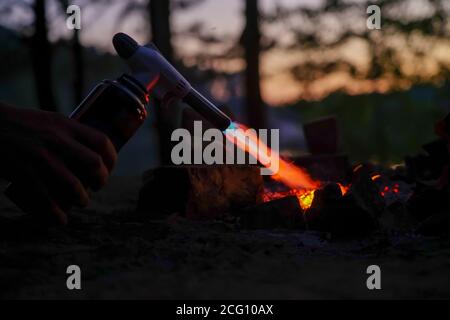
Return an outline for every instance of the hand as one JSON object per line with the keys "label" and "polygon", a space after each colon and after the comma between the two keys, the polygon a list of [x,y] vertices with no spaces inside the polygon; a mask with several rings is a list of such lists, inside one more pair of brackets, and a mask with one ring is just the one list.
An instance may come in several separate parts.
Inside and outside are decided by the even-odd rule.
{"label": "hand", "polygon": [[[110,140],[102,133],[76,121],[55,113],[13,108],[0,104],[0,145],[2,149],[2,155],[0,159],[0,176],[26,192],[21,192],[20,201],[29,206],[34,206],[32,211],[49,214],[64,224],[68,221],[64,211],[74,205],[85,206],[89,203],[88,187],[97,190],[105,184],[117,159],[116,151]],[[40,199],[36,205],[31,199]]]}

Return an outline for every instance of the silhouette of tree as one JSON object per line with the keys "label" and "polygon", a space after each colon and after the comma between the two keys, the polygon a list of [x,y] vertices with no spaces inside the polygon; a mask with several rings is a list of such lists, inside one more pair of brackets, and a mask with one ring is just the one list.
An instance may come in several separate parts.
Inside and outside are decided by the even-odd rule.
{"label": "silhouette of tree", "polygon": [[52,89],[52,76],[51,67],[52,51],[50,42],[49,42],[47,33],[46,4],[46,0],[35,0],[32,6],[34,14],[34,33],[31,38],[30,49],[34,73],[36,90],[39,103],[41,109],[51,111],[56,111],[57,109]]}
{"label": "silhouette of tree", "polygon": [[[173,49],[171,40],[172,36],[170,22],[170,1],[149,0],[147,8],[150,20],[152,41],[168,61],[173,62]],[[171,146],[170,136],[171,132],[163,124],[164,111],[162,109],[161,103],[158,101],[152,101],[155,106],[156,118],[156,125],[158,129],[159,136],[160,160],[163,164],[170,164]]]}
{"label": "silhouette of tree", "polygon": [[[181,10],[189,8],[203,1],[204,0],[173,0],[169,1],[151,0],[146,3],[131,2],[123,8],[122,16],[126,16],[132,13],[136,13],[141,14],[145,12],[148,20],[151,40],[158,48],[165,58],[172,63],[176,64],[172,42],[172,37],[173,33],[171,27],[170,20],[171,10]],[[170,164],[171,160],[170,156],[171,150],[171,144],[170,137],[171,133],[166,126],[162,125],[164,117],[160,102],[153,100],[154,108],[156,115],[156,126],[158,131],[159,137],[160,159],[163,164]]]}
{"label": "silhouette of tree", "polygon": [[[262,18],[265,23],[278,23],[297,19],[302,21],[302,26],[295,27],[286,22],[286,27],[294,32],[294,41],[288,44],[277,43],[277,47],[289,50],[299,49],[310,55],[302,62],[292,67],[291,72],[298,81],[306,85],[333,72],[346,70],[354,79],[379,79],[385,77],[391,78],[393,84],[428,82],[438,82],[449,78],[450,66],[439,64],[440,71],[431,78],[423,74],[413,74],[406,72],[403,66],[402,51],[409,51],[417,61],[426,56],[423,45],[417,45],[413,38],[420,36],[429,40],[432,46],[449,37],[449,32],[446,26],[449,18],[448,11],[444,10],[444,0],[431,0],[427,1],[430,13],[417,16],[408,13],[407,6],[411,4],[411,0],[381,0],[376,3],[382,10],[381,20],[382,24],[382,30],[370,30],[365,27],[365,22],[363,28],[355,28],[355,16],[366,17],[366,9],[372,1],[363,1],[356,3],[340,0],[326,0],[324,5],[313,8],[301,6],[294,8],[278,7],[273,13],[265,14]],[[337,51],[349,41],[354,39],[362,40],[368,46],[369,64],[365,71],[357,69],[353,62],[334,57],[332,61],[317,58],[327,52]],[[405,39],[406,46],[399,48],[393,46],[388,39],[393,37]],[[326,27],[326,20],[334,17],[333,22],[340,23],[332,30]]]}
{"label": "silhouette of tree", "polygon": [[73,34],[72,43],[72,52],[74,64],[74,77],[73,81],[74,91],[74,98],[77,105],[83,100],[84,96],[85,70],[83,54],[83,47],[79,41],[80,30],[75,29]]}
{"label": "silhouette of tree", "polygon": [[170,1],[149,0],[148,5],[148,9],[150,21],[151,29],[151,35],[152,41],[158,48],[163,55],[171,62],[173,62],[173,49],[171,39],[172,39],[172,35],[170,23]]}
{"label": "silhouette of tree", "polygon": [[[48,26],[52,19],[48,19],[46,15],[47,6],[51,4],[56,4],[58,8],[56,15],[66,17],[66,10],[69,5],[69,1],[65,0],[58,0],[54,3],[43,0],[36,0],[30,4],[28,1],[6,1],[0,4],[0,16],[5,16],[10,14],[14,8],[19,8],[26,11],[31,10],[34,14],[34,19],[31,25],[24,24],[20,21],[15,21],[15,29],[19,30],[22,40],[29,45],[37,96],[40,107],[45,110],[57,111],[53,90],[52,77],[52,45],[48,38]],[[71,41],[73,89],[74,105],[78,104],[84,98],[84,84],[85,70],[83,52],[83,47],[80,41],[80,36],[81,30],[74,30]],[[89,2],[93,4],[110,5],[114,0],[97,0]],[[94,21],[86,21],[83,18],[83,29]],[[76,2],[82,7],[88,3],[88,2]],[[105,10],[100,10],[96,17],[97,19]]]}
{"label": "silhouette of tree", "polygon": [[[73,81],[72,79],[73,87],[73,93],[75,105],[74,107],[82,101],[84,97],[85,69],[83,53],[83,47],[80,42],[80,37],[81,29],[74,29],[71,41],[71,49],[73,65]],[[66,16],[66,10],[69,5],[68,0],[59,0],[60,5],[62,14]]]}
{"label": "silhouette of tree", "polygon": [[258,0],[246,0],[245,13],[246,24],[241,39],[244,50],[244,54],[246,63],[245,76],[246,99],[247,117],[247,124],[251,127],[256,129],[263,128],[267,128],[265,107],[261,99],[260,84],[260,46],[261,36],[259,24],[259,17]]}

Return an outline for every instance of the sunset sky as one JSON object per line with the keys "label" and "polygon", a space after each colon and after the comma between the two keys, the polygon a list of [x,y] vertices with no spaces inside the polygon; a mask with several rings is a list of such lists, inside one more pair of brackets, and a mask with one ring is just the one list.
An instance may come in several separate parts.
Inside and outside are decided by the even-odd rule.
{"label": "sunset sky", "polygon": [[[381,79],[377,81],[355,80],[345,73],[334,73],[310,84],[306,90],[304,85],[296,81],[289,71],[291,67],[311,57],[311,53],[294,50],[284,50],[274,49],[263,54],[261,61],[262,78],[261,82],[263,99],[273,105],[285,104],[300,99],[319,99],[336,90],[342,89],[351,94],[377,91],[384,92],[390,88],[390,79]],[[223,40],[223,43],[205,46],[192,38],[174,37],[173,42],[178,56],[183,57],[194,56],[201,52],[218,53],[224,50],[239,37],[244,25],[243,12],[244,0],[205,0],[204,2],[188,10],[180,10],[173,12],[171,21],[174,32],[184,30],[196,22],[201,22],[205,33],[216,35]],[[117,1],[109,6],[94,4],[83,1],[74,1],[75,4],[79,3],[82,10],[82,21],[81,40],[84,45],[113,52],[111,41],[112,36],[119,31],[127,32],[143,43],[148,40],[145,17],[142,13],[134,13],[126,16],[120,15],[127,1]],[[402,59],[405,69],[412,74],[432,74],[439,71],[439,63],[450,65],[450,40],[436,42],[436,41],[424,39],[417,35],[412,35],[407,41],[414,41],[417,45],[426,46],[427,55],[419,61],[408,53],[407,47],[411,44],[404,39],[392,35],[386,38],[390,45],[404,52]],[[363,69],[367,65],[369,48],[363,41],[356,39],[348,42],[338,50],[331,52],[322,52],[313,55],[330,61],[338,56]],[[48,15],[50,23],[50,36],[52,40],[70,37],[71,33],[65,26],[65,16],[58,14],[58,6],[54,0],[48,7]],[[305,27],[301,18],[270,25],[262,25],[262,32],[269,36],[289,41],[292,34],[291,27]],[[262,12],[272,12],[277,6],[294,7],[300,5],[313,7],[322,5],[323,0],[259,0]],[[14,26],[20,21],[24,24],[33,19],[31,10],[23,10],[19,8],[2,24]],[[241,58],[230,61],[218,61],[215,65],[216,69],[232,72],[241,71],[245,65]],[[366,28],[366,11],[353,12],[350,20],[351,28],[355,30]],[[410,8],[405,8],[411,16],[427,14],[427,7],[422,0],[415,0]],[[333,36],[337,31],[337,23],[331,16],[323,26],[325,35]],[[136,0],[135,3],[145,4],[146,0]],[[352,2],[358,2],[358,0],[348,0]],[[450,11],[450,5],[445,9]],[[373,32],[386,32],[382,30]]]}

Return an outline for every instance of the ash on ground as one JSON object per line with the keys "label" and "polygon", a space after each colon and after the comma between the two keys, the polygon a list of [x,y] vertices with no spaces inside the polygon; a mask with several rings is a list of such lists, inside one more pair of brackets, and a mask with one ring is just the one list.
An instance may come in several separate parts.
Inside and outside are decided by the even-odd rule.
{"label": "ash on ground", "polygon": [[[107,188],[93,197],[93,202],[87,209],[73,210],[68,227],[44,227],[36,225],[30,217],[24,216],[4,197],[0,197],[0,298],[51,299],[55,298],[70,299],[144,298],[151,299],[232,299],[379,298],[450,298],[450,278],[448,274],[450,263],[450,238],[425,236],[410,232],[402,233],[379,231],[364,239],[352,240],[340,240],[331,238],[325,233],[300,230],[244,230],[231,221],[201,222],[189,221],[176,215],[158,220],[153,217],[134,213],[141,178],[112,178]],[[68,265],[77,265],[81,267],[82,290],[67,290],[66,285]],[[367,290],[367,267],[375,264],[381,267],[381,290]]]}

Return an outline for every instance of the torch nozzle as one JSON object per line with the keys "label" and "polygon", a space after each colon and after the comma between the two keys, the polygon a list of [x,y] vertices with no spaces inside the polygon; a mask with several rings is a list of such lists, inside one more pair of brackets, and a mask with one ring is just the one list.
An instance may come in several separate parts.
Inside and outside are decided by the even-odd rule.
{"label": "torch nozzle", "polygon": [[177,97],[185,102],[216,127],[222,131],[228,128],[231,123],[230,118],[226,115],[211,102],[193,88],[189,82],[168,62],[154,45],[145,46],[141,46],[133,39],[129,36],[123,33],[117,33],[113,38],[113,45],[119,56],[125,60],[130,68],[134,77],[153,94],[158,98],[162,100],[168,95]]}
{"label": "torch nozzle", "polygon": [[230,118],[218,108],[196,90],[193,87],[188,94],[182,100],[189,105],[212,124],[215,127],[222,131],[226,130],[230,126],[232,122]]}
{"label": "torch nozzle", "polygon": [[116,51],[120,57],[126,60],[130,58],[139,48],[140,47],[138,43],[133,39],[129,36],[124,33],[119,33],[115,34],[112,41],[114,47]]}

